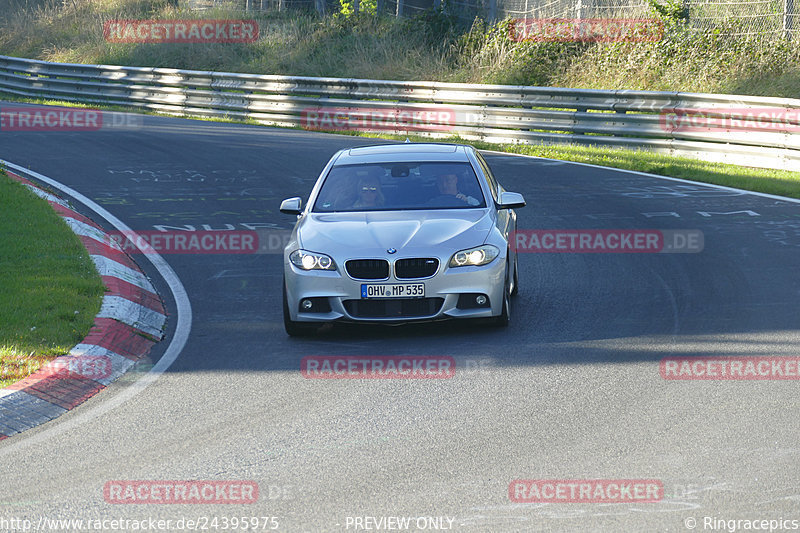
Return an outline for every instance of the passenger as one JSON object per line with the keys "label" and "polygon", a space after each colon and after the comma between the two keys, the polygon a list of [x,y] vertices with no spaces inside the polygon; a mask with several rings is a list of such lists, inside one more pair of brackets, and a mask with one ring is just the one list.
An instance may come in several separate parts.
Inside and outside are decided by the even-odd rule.
{"label": "passenger", "polygon": [[381,189],[381,182],[379,178],[375,177],[365,177],[359,180],[357,188],[357,193],[358,197],[352,207],[355,208],[371,208],[383,206],[385,199]]}
{"label": "passenger", "polygon": [[439,191],[442,196],[451,196],[456,198],[471,206],[476,206],[480,204],[480,201],[472,197],[459,192],[458,187],[458,178],[456,174],[449,173],[437,176],[437,186]]}

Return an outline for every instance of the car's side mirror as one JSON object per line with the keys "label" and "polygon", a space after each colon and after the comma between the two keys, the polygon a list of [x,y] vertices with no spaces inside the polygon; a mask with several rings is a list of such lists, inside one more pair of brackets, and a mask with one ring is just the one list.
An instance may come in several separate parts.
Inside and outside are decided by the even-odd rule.
{"label": "car's side mirror", "polygon": [[524,197],[520,193],[510,192],[502,192],[499,196],[497,204],[497,209],[511,209],[524,207],[526,204]]}
{"label": "car's side mirror", "polygon": [[280,212],[285,214],[294,215],[299,215],[302,210],[302,199],[299,197],[296,197],[283,200],[280,206]]}

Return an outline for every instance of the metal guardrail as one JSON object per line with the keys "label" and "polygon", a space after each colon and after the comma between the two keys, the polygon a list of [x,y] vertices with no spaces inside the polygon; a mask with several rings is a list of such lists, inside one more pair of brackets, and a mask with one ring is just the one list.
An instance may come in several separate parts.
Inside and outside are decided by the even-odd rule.
{"label": "metal guardrail", "polygon": [[353,129],[399,133],[411,132],[434,137],[458,136],[464,139],[503,143],[568,143],[631,148],[748,166],[793,170],[800,170],[800,100],[793,99],[669,92],[589,90],[522,86],[479,85],[431,82],[407,82],[244,74],[119,66],[67,64],[0,56],[0,91],[23,96],[136,107],[179,115],[249,119],[267,125],[303,127],[310,129]]}

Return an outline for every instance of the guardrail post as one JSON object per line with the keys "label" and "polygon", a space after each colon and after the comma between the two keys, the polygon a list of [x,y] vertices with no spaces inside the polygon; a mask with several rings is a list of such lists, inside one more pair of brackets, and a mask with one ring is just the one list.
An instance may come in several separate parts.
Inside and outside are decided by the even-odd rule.
{"label": "guardrail post", "polygon": [[404,5],[404,0],[397,0],[396,9],[396,17],[403,17]]}
{"label": "guardrail post", "polygon": [[[525,131],[529,132],[530,130],[530,128],[521,128],[520,127],[521,131]],[[534,109],[532,106],[527,108],[523,106],[523,109],[529,109],[533,110]],[[527,119],[526,118],[522,118],[521,121],[523,123],[527,121]]]}
{"label": "guardrail post", "polygon": [[[576,109],[576,113],[583,113],[587,112],[587,107],[577,107]],[[573,126],[573,130],[572,133],[576,135],[585,135],[585,132],[575,132]]]}
{"label": "guardrail post", "polygon": [[[615,110],[615,115],[624,115],[628,112],[625,110]],[[621,136],[615,133],[614,132],[613,136],[617,137]]]}

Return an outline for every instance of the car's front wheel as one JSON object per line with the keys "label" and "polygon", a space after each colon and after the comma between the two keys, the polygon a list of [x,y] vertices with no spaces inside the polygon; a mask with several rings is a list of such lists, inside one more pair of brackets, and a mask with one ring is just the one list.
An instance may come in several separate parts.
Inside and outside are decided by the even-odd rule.
{"label": "car's front wheel", "polygon": [[518,254],[515,253],[514,267],[513,284],[511,292],[511,296],[517,295],[519,291],[519,278],[518,269],[519,271],[518,262]]}
{"label": "car's front wheel", "polygon": [[493,324],[498,327],[507,327],[510,319],[511,295],[512,290],[509,284],[508,266],[507,268],[504,282],[503,301],[501,314],[493,319]]}
{"label": "car's front wheel", "polygon": [[314,324],[308,324],[291,320],[289,310],[285,279],[284,278],[283,287],[283,310],[284,326],[286,333],[290,336],[307,336],[317,332],[318,326]]}

